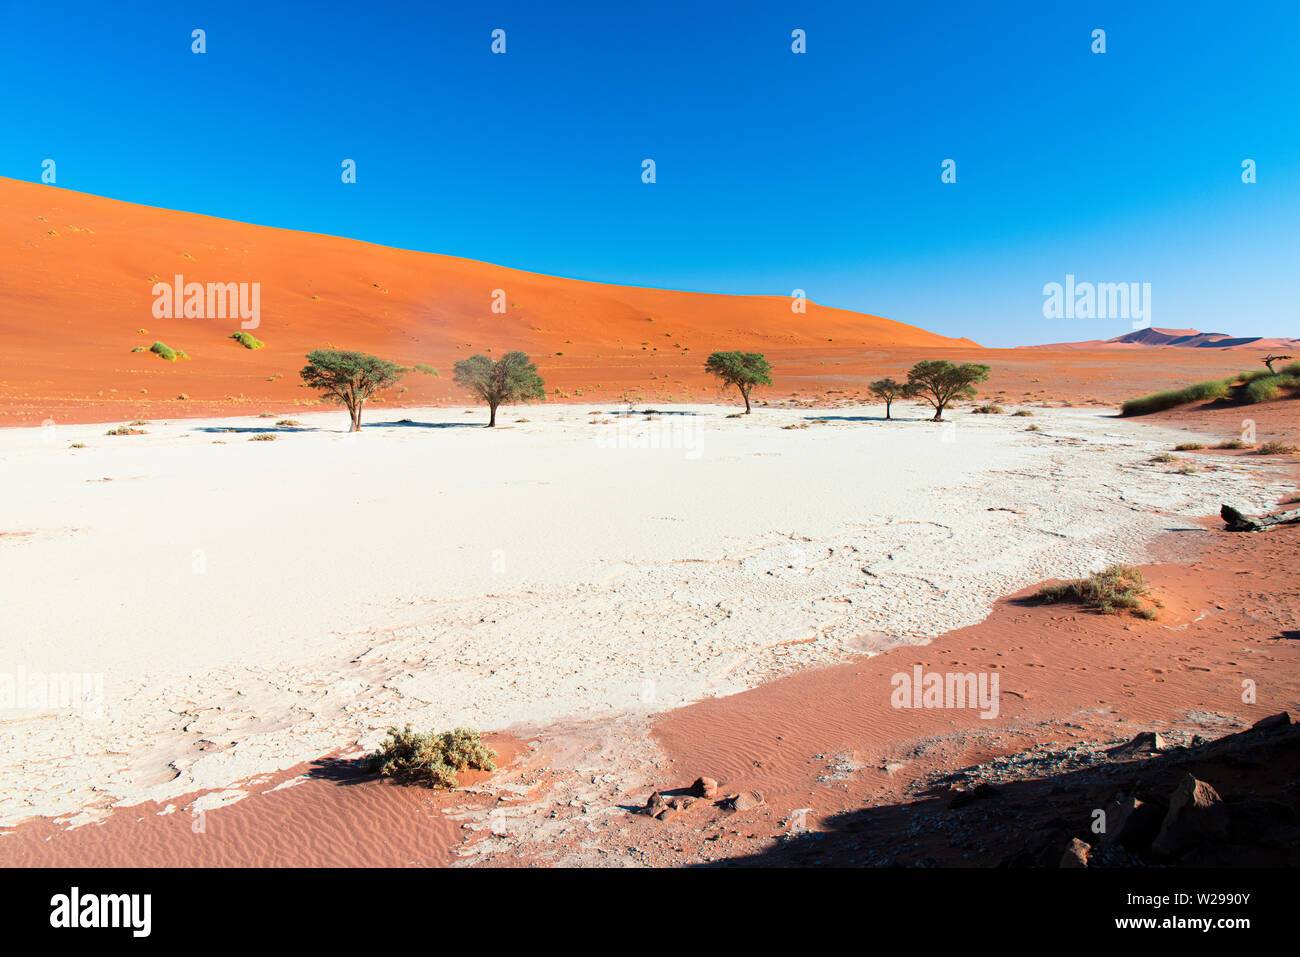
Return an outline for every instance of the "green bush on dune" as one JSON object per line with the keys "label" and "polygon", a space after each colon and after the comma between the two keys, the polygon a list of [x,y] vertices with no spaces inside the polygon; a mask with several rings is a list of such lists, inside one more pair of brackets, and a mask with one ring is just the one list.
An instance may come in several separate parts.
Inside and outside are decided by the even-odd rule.
{"label": "green bush on dune", "polygon": [[170,362],[175,362],[178,357],[177,352],[160,341],[155,341],[151,346],[149,351]]}
{"label": "green bush on dune", "polygon": [[248,349],[260,349],[264,347],[264,343],[249,333],[244,331],[237,331],[229,337],[238,342]]}
{"label": "green bush on dune", "polygon": [[454,788],[457,784],[457,774],[467,769],[495,770],[496,752],[482,743],[479,731],[466,728],[458,728],[448,732],[416,733],[408,723],[403,729],[389,728],[386,739],[377,751],[363,759],[363,767],[370,772],[392,777],[401,782],[415,783],[433,787]]}

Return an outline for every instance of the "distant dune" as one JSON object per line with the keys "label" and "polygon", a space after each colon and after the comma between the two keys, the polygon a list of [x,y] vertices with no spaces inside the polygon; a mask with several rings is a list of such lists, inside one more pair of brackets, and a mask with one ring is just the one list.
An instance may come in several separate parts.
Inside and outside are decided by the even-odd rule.
{"label": "distant dune", "polygon": [[1025,348],[1053,350],[1132,348],[1171,346],[1180,348],[1278,350],[1294,350],[1300,347],[1300,338],[1233,337],[1222,333],[1207,333],[1192,329],[1164,329],[1149,327],[1106,340],[1095,340],[1030,346]]}
{"label": "distant dune", "polygon": [[[766,353],[786,376],[850,349],[854,352],[979,347],[969,340],[944,337],[889,319],[808,303],[805,313],[792,312],[790,297],[721,295],[617,286],[546,276],[474,261],[125,203],[38,184],[0,179],[0,246],[4,251],[4,280],[0,290],[0,336],[8,361],[0,375],[0,405],[15,418],[38,421],[47,411],[84,420],[124,414],[118,406],[172,401],[183,392],[193,405],[168,407],[170,415],[194,415],[239,402],[291,404],[309,397],[296,376],[307,350],[329,345],[372,352],[407,365],[428,364],[441,374],[411,373],[404,382],[410,393],[389,395],[388,402],[465,400],[450,382],[452,363],[475,352],[521,349],[534,356],[555,398],[610,395],[635,387],[650,398],[717,396],[701,369],[710,350],[741,347]],[[250,351],[229,338],[239,320],[153,318],[154,283],[171,283],[178,273],[188,282],[259,282],[261,318],[255,334],[267,347]],[[146,351],[156,339],[185,351],[191,360],[169,363]],[[492,312],[494,290],[503,290],[504,314]]]}

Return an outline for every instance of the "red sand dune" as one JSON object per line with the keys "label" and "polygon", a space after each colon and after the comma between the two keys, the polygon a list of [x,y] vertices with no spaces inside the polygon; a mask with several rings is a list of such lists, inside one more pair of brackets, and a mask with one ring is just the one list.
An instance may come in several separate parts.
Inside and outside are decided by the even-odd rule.
{"label": "red sand dune", "polygon": [[[900,374],[922,357],[983,361],[994,368],[985,396],[1020,404],[1061,400],[1114,403],[1128,396],[1252,367],[1249,350],[1188,349],[1146,350],[1099,348],[985,349],[967,339],[951,339],[889,319],[808,303],[806,314],[793,313],[788,297],[722,295],[606,285],[539,275],[484,263],[124,203],[43,185],[0,179],[0,337],[7,361],[0,373],[0,425],[31,425],[49,417],[66,422],[289,411],[317,400],[297,378],[307,350],[330,346],[370,351],[406,365],[432,364],[441,377],[412,372],[381,400],[393,406],[469,402],[451,382],[452,363],[477,351],[523,349],[535,358],[554,399],[609,400],[629,389],[656,401],[716,399],[717,384],[702,372],[703,360],[713,349],[740,348],[765,352],[774,365],[775,386],[760,398],[851,399],[875,376]],[[153,318],[153,285],[181,273],[187,282],[261,283],[260,350],[247,350],[228,337],[240,327],[236,320]],[[156,339],[187,352],[191,360],[169,363],[145,351]],[[493,290],[505,290],[506,314],[491,312]]]}
{"label": "red sand dune", "polygon": [[[779,357],[830,351],[836,341],[857,351],[975,346],[893,321],[808,303],[806,314],[794,313],[787,297],[718,295],[605,285],[534,274],[473,261],[140,206],[35,184],[0,179],[0,248],[4,248],[5,280],[0,292],[0,333],[9,359],[0,391],[0,407],[24,422],[48,413],[91,421],[188,394],[192,402],[165,409],[181,416],[238,406],[238,398],[284,405],[309,398],[296,376],[307,350],[329,346],[367,351],[407,364],[433,364],[441,378],[414,372],[402,383],[411,391],[388,396],[388,402],[465,401],[449,380],[453,362],[475,352],[523,349],[536,359],[551,389],[588,395],[636,387],[665,396],[696,392],[708,383],[701,369],[709,350],[744,346]],[[247,350],[229,338],[239,320],[154,318],[154,282],[171,283],[177,273],[194,282],[261,282],[261,323],[252,333],[267,344],[263,350]],[[129,351],[157,340],[187,352],[191,361],[167,362],[150,353]],[[503,289],[506,313],[492,313],[493,293]]]}

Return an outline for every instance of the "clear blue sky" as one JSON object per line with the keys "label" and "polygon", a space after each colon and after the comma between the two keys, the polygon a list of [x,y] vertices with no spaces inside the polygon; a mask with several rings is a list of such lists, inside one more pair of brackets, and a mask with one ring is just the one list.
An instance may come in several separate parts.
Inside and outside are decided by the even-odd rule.
{"label": "clear blue sky", "polygon": [[[1072,272],[1081,280],[1151,282],[1154,324],[1243,334],[1300,335],[1300,3],[920,3],[712,2],[300,3],[75,2],[56,4],[0,3],[0,176],[39,181],[43,158],[56,159],[59,186],[123,200],[478,259],[548,273],[609,282],[723,292],[785,294],[801,287],[815,301],[879,314],[993,346],[1107,337],[1130,331],[1129,321],[1044,320],[1041,287]],[[190,53],[190,31],[206,29],[208,53]],[[358,161],[358,183],[340,183],[342,159]],[[507,30],[507,54],[490,53],[490,31]],[[1242,159],[1257,160],[1258,183],[1241,184]],[[792,29],[807,30],[808,53],[790,52]],[[1092,29],[1107,30],[1107,53],[1090,53]],[[940,163],[956,159],[957,183],[940,183]],[[642,159],[657,161],[657,183],[641,183]]]}

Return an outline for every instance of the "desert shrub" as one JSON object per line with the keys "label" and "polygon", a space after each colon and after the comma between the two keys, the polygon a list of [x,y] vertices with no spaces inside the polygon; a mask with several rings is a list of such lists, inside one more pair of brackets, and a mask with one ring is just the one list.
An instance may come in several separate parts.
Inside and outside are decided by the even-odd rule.
{"label": "desert shrub", "polygon": [[1188,463],[1182,465],[1176,470],[1176,474],[1186,475],[1193,474],[1197,471],[1196,467]]}
{"label": "desert shrub", "polygon": [[252,350],[264,348],[264,343],[249,333],[241,330],[232,334],[230,338],[238,342],[246,348]]}
{"label": "desert shrub", "polygon": [[106,432],[106,435],[113,436],[121,436],[130,435],[147,434],[145,430],[133,428],[129,426],[124,425],[115,429],[111,429]]}
{"label": "desert shrub", "polygon": [[1278,385],[1283,376],[1271,375],[1255,379],[1245,386],[1241,394],[1243,401],[1249,404],[1253,404],[1272,400],[1277,398],[1280,390]]}
{"label": "desert shrub", "polygon": [[1126,416],[1147,414],[1194,402],[1228,397],[1231,393],[1230,384],[1235,378],[1227,380],[1206,380],[1178,390],[1164,390],[1124,401],[1121,406],[1121,414]]}
{"label": "desert shrub", "polygon": [[86,448],[85,443],[76,442],[78,443],[73,443],[68,447],[76,449]]}
{"label": "desert shrub", "polygon": [[1024,409],[1019,409],[1013,413],[1013,417],[1030,417],[1034,416],[1034,412],[1030,410]]}
{"label": "desert shrub", "polygon": [[363,767],[368,771],[391,777],[403,783],[414,783],[432,787],[454,788],[457,784],[457,774],[467,769],[495,770],[496,752],[482,743],[478,730],[458,728],[448,732],[416,733],[408,723],[404,729],[389,728],[386,739],[377,751],[363,759]]}
{"label": "desert shrub", "polygon": [[1161,464],[1170,463],[1178,461],[1177,457],[1169,453],[1161,453],[1152,457],[1149,461],[1152,463]]}
{"label": "desert shrub", "polygon": [[1248,444],[1241,440],[1228,440],[1215,445],[1213,449],[1222,450],[1228,450],[1249,448]]}
{"label": "desert shrub", "polygon": [[1025,431],[1034,432],[1042,431],[1039,426],[1035,424],[1031,424],[1026,427]]}
{"label": "desert shrub", "polygon": [[1075,601],[1106,614],[1122,614],[1125,610],[1144,618],[1155,618],[1155,609],[1141,600],[1150,594],[1139,568],[1122,564],[1112,564],[1102,571],[1093,573],[1087,578],[1068,581],[1046,586],[1039,593],[1040,599],[1047,602]]}
{"label": "desert shrub", "polygon": [[422,373],[434,376],[435,377],[440,377],[439,371],[434,367],[430,365],[421,363],[416,363],[414,369]]}
{"label": "desert shrub", "polygon": [[160,341],[155,341],[148,350],[168,361],[173,362],[177,360],[177,352]]}
{"label": "desert shrub", "polygon": [[[291,427],[299,427],[303,425],[300,421],[292,419],[281,419],[276,422],[276,426]],[[406,422],[411,420],[402,420]]]}
{"label": "desert shrub", "polygon": [[1174,451],[1178,452],[1183,451],[1190,451],[1201,450],[1205,448],[1205,445],[1201,443],[1191,442],[1178,444],[1174,447]]}
{"label": "desert shrub", "polygon": [[144,352],[145,348],[142,346],[136,346],[131,349],[131,352],[134,353]]}
{"label": "desert shrub", "polygon": [[274,441],[277,437],[274,433],[264,432],[262,433],[257,433],[250,437],[250,441]]}
{"label": "desert shrub", "polygon": [[978,414],[1003,414],[1005,410],[1002,407],[995,404],[986,404],[974,408],[971,412]]}
{"label": "desert shrub", "polygon": [[1262,444],[1255,449],[1252,454],[1259,455],[1283,455],[1295,453],[1300,450],[1295,446],[1289,445],[1279,441],[1270,441]]}

